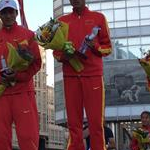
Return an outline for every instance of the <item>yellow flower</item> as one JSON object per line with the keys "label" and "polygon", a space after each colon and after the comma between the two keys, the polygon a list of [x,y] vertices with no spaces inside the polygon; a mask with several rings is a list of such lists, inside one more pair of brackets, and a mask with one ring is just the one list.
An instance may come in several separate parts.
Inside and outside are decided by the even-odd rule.
{"label": "yellow flower", "polygon": [[[59,50],[64,52],[65,53],[64,45],[70,47],[69,52],[74,53],[75,49],[74,50],[73,44],[72,42],[68,42],[68,32],[69,28],[68,24],[62,21],[54,20],[56,19],[51,19],[48,23],[44,24],[42,27],[41,26],[37,32],[36,38],[39,44],[40,45],[44,47],[46,51],[46,49]],[[83,64],[82,64],[78,58],[72,57],[74,58],[69,59],[69,62],[71,66],[72,66],[75,71],[79,72],[83,70],[84,68]],[[67,44],[69,45],[66,45]]]}
{"label": "yellow flower", "polygon": [[49,42],[50,40],[51,33],[49,29],[47,27],[43,29],[41,33],[41,37],[43,40],[44,41]]}

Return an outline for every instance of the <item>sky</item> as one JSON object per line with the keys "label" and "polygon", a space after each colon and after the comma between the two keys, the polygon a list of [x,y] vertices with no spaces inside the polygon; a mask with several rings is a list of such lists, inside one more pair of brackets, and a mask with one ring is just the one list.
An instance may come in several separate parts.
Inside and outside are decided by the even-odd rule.
{"label": "sky", "polygon": [[[34,31],[36,31],[38,28],[40,26],[47,22],[50,18],[51,17],[53,17],[53,0],[24,0],[24,11],[26,18],[28,26],[28,28]],[[52,53],[52,50],[47,50],[46,53],[47,53],[46,58],[47,56],[47,73],[48,75],[47,80],[47,84],[51,86],[55,85],[54,84],[54,65]],[[20,19],[18,15],[17,22],[18,20],[18,24]]]}

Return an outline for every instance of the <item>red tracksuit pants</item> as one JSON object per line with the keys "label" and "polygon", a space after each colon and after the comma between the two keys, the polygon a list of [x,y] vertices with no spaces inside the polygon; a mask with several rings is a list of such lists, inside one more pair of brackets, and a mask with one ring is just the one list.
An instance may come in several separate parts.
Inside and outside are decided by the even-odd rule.
{"label": "red tracksuit pants", "polygon": [[12,123],[14,122],[18,140],[20,150],[38,150],[39,134],[38,120],[38,116],[36,104],[35,96],[34,92],[26,92],[19,94],[7,95],[0,97],[0,150],[12,150]]}
{"label": "red tracksuit pants", "polygon": [[68,146],[68,150],[85,150],[83,142],[83,107],[85,108],[86,114],[88,121],[90,134],[91,150],[105,150],[104,132],[103,127],[104,107],[105,103],[104,102],[104,93],[103,78],[100,76],[97,76],[93,77],[64,77],[64,84],[65,92],[66,106],[67,112],[68,126],[70,134],[71,140],[70,138],[70,143]]}

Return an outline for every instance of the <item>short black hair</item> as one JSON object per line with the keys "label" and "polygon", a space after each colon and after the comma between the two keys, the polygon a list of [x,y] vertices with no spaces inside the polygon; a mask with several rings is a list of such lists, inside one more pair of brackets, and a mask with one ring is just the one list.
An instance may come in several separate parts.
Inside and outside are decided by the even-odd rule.
{"label": "short black hair", "polygon": [[141,113],[141,117],[145,114],[147,114],[150,118],[150,112],[148,111],[144,111]]}

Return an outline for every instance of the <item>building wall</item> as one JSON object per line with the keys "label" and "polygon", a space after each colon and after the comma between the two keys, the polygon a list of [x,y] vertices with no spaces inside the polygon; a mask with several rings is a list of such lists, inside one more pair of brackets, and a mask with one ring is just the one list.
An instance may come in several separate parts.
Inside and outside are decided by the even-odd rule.
{"label": "building wall", "polygon": [[48,121],[47,123],[48,115],[48,109],[47,105],[48,101],[47,93],[46,76],[46,54],[43,48],[41,48],[42,65],[40,71],[36,74],[34,79],[35,83],[36,96],[38,111],[39,115],[39,119],[40,135],[42,135],[47,136],[48,126]]}
{"label": "building wall", "polygon": [[63,150],[64,148],[64,136],[65,132],[63,128],[63,127],[56,125],[55,124],[55,108],[54,104],[55,106],[54,95],[54,89],[55,88],[47,86],[49,87],[47,87],[48,101],[48,139],[46,147],[51,150],[53,149],[55,150],[59,149],[57,150]]}
{"label": "building wall", "polygon": [[47,147],[47,149],[52,150],[64,150],[64,136],[65,132],[63,128],[61,126],[50,124],[49,127],[49,139]]}

